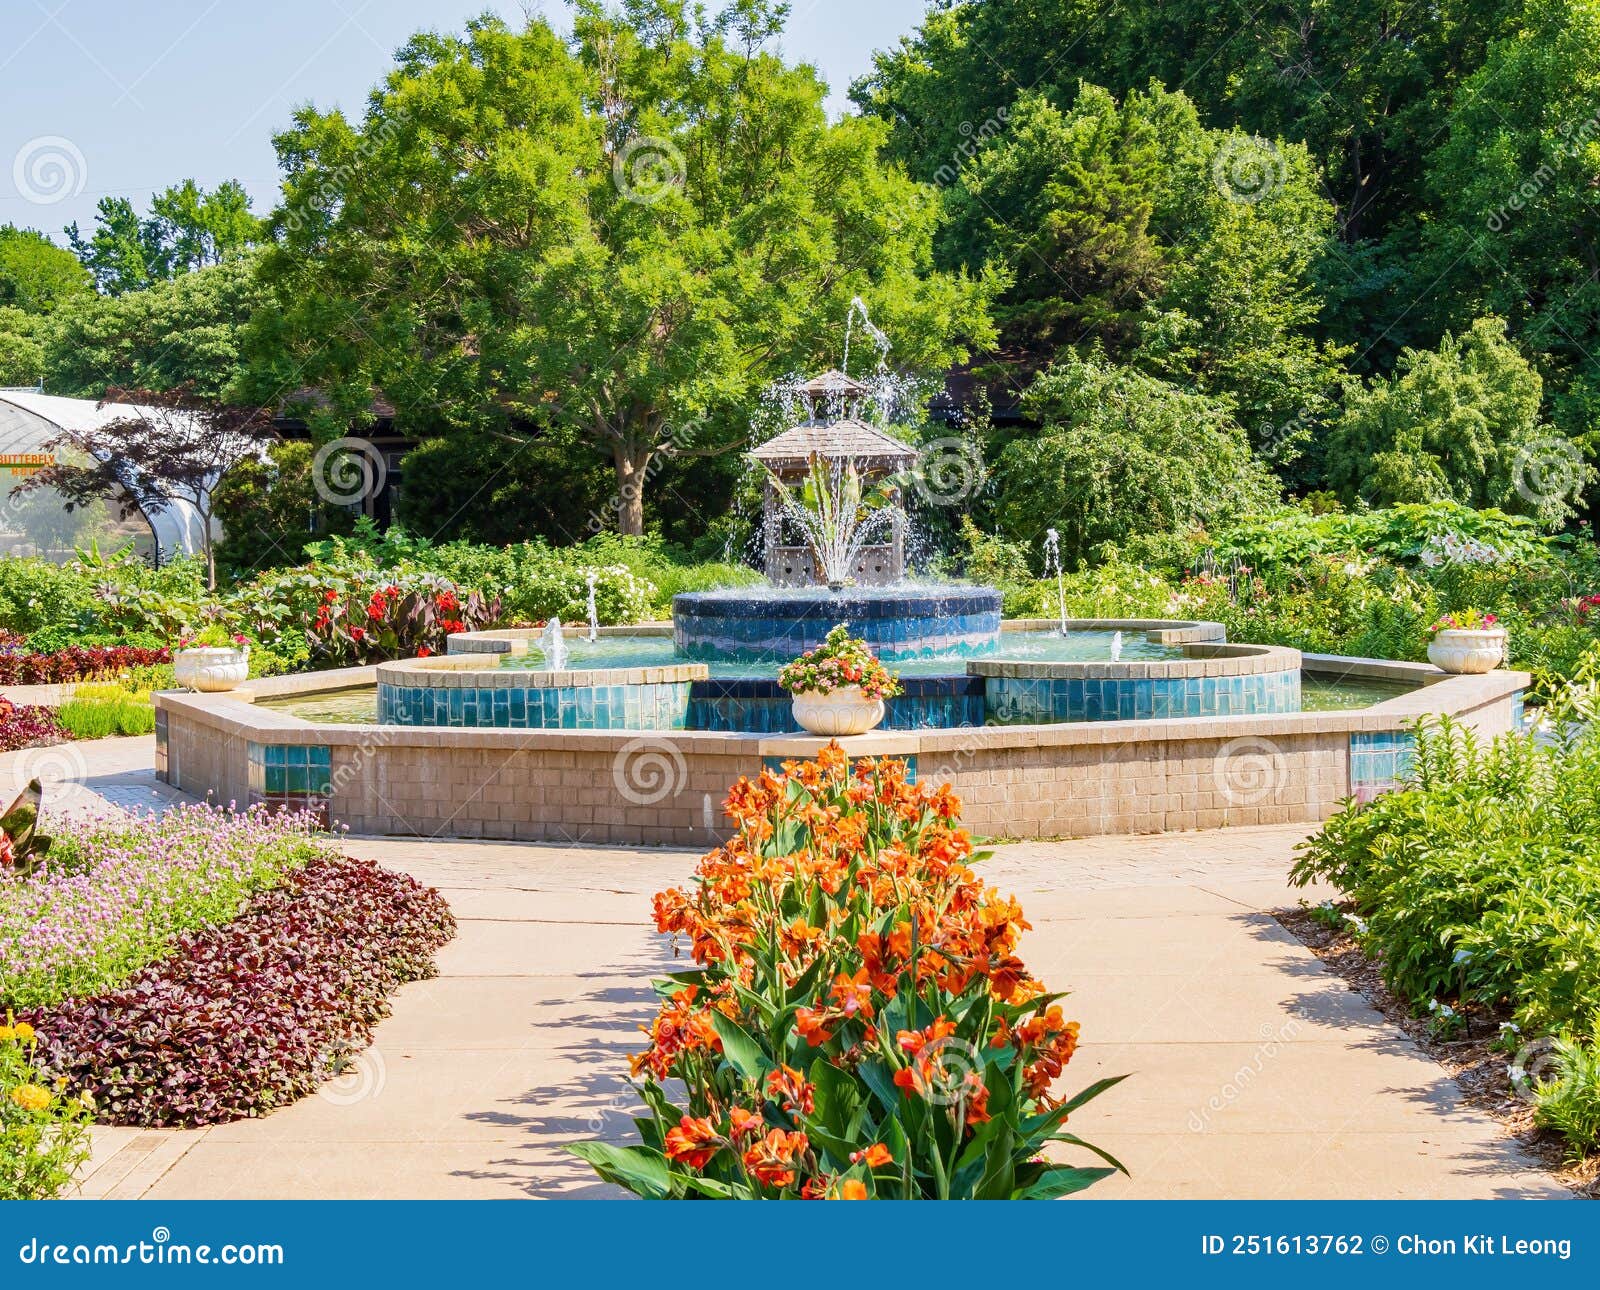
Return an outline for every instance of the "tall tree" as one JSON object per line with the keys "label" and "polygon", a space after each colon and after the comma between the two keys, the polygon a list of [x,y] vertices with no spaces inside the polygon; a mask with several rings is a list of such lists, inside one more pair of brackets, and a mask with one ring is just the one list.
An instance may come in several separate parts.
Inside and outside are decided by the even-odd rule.
{"label": "tall tree", "polygon": [[169,390],[185,385],[201,396],[219,399],[233,387],[241,374],[243,330],[260,295],[249,256],[157,283],[146,289],[115,296],[88,295],[56,315],[44,337],[44,378],[50,392],[98,399],[112,386]]}
{"label": "tall tree", "polygon": [[1431,161],[1428,179],[1438,214],[1428,225],[1420,280],[1436,284],[1423,309],[1443,326],[1464,327],[1480,312],[1506,317],[1519,341],[1536,353],[1551,384],[1556,417],[1569,434],[1600,440],[1600,157],[1600,0],[1540,0],[1530,8],[1525,28],[1497,45],[1441,123],[1442,141]]}
{"label": "tall tree", "polygon": [[1336,390],[1344,350],[1315,339],[1322,305],[1315,274],[1333,236],[1333,207],[1318,191],[1315,167],[1303,148],[1204,127],[1187,97],[1152,86],[1117,100],[1105,89],[1084,83],[1065,109],[1038,94],[1023,95],[1009,112],[1006,128],[960,170],[949,193],[951,218],[944,245],[956,262],[976,266],[998,256],[1015,278],[996,310],[1007,347],[1023,381],[1065,347],[1083,355],[1096,351],[1228,402],[1265,456],[1283,465],[1296,459]]}
{"label": "tall tree", "polygon": [[1584,485],[1594,476],[1578,445],[1557,435],[1539,420],[1543,386],[1537,372],[1506,336],[1503,320],[1483,317],[1458,337],[1447,334],[1437,350],[1404,352],[1393,377],[1353,385],[1346,391],[1344,411],[1331,436],[1328,464],[1330,481],[1346,500],[1382,504],[1446,500],[1533,516],[1553,527],[1570,517]]}
{"label": "tall tree", "polygon": [[709,20],[684,0],[630,0],[619,10],[580,0],[570,46],[540,20],[515,33],[494,19],[475,21],[461,38],[422,34],[409,42],[360,123],[307,109],[277,142],[286,182],[263,267],[274,301],[256,323],[256,400],[308,383],[326,392],[333,425],[363,413],[376,387],[399,407],[401,424],[421,419],[495,432],[530,422],[578,434],[613,463],[622,532],[643,531],[645,487],[658,454],[715,454],[741,442],[760,389],[774,377],[825,357],[837,361],[847,302],[860,294],[894,341],[897,365],[932,373],[991,337],[986,307],[995,285],[990,276],[932,272],[931,247],[938,208],[923,189],[877,158],[885,127],[852,117],[830,125],[822,106],[825,88],[808,67],[789,67],[766,49],[786,10],[765,0],[739,0]]}
{"label": "tall tree", "polygon": [[35,314],[48,314],[62,304],[86,293],[91,287],[90,277],[70,251],[57,246],[40,232],[0,224],[0,305]]}
{"label": "tall tree", "polygon": [[191,178],[152,197],[149,216],[141,218],[132,202],[125,198],[103,197],[97,205],[96,227],[88,237],[82,234],[75,222],[66,231],[73,250],[104,293],[119,295],[242,255],[261,238],[261,221],[251,213],[249,196],[238,182],[229,179],[208,193]]}

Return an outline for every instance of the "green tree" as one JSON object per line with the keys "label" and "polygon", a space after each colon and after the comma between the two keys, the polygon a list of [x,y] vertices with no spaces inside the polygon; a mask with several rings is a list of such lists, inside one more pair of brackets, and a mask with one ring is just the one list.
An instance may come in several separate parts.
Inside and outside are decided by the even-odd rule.
{"label": "green tree", "polygon": [[215,554],[219,565],[230,572],[247,572],[302,562],[304,544],[319,537],[352,532],[356,516],[350,508],[327,506],[317,491],[314,469],[315,445],[301,441],[274,442],[263,457],[240,460],[215,489],[215,514],[223,532]]}
{"label": "green tree", "polygon": [[1096,360],[1068,359],[1041,376],[1028,393],[1023,407],[1042,428],[1005,446],[996,463],[997,512],[1003,532],[1016,541],[1034,544],[1050,526],[1059,531],[1064,559],[1087,559],[1099,545],[1142,535],[1175,531],[1195,522],[1209,523],[1269,506],[1278,498],[1277,481],[1252,453],[1247,436],[1224,403],[1135,370]]}
{"label": "green tree", "polygon": [[208,193],[191,179],[153,196],[148,216],[141,218],[131,200],[106,196],[98,204],[94,231],[85,237],[75,223],[66,230],[70,246],[104,292],[115,295],[138,290],[200,268],[217,265],[244,254],[260,239],[262,224],[251,212],[249,196],[238,182],[229,179]]}
{"label": "green tree", "polygon": [[40,232],[0,224],[0,307],[10,307],[34,314],[47,314],[66,302],[87,293],[91,285],[89,276],[69,250],[57,246]]}
{"label": "green tree", "polygon": [[45,378],[49,392],[98,399],[111,386],[168,390],[187,385],[196,396],[219,398],[231,389],[240,376],[243,330],[260,296],[249,256],[152,284],[149,288],[114,296],[88,296],[57,315],[45,341]]}
{"label": "green tree", "polygon": [[1552,386],[1555,416],[1565,431],[1588,438],[1600,427],[1600,299],[1600,194],[1594,179],[1600,172],[1600,4],[1595,0],[1540,0],[1530,7],[1526,27],[1493,47],[1483,67],[1469,80],[1443,124],[1448,131],[1429,164],[1429,186],[1439,214],[1428,226],[1423,276],[1442,284],[1430,311],[1446,326],[1466,326],[1479,312],[1504,316],[1519,341],[1537,354]]}
{"label": "green tree", "polygon": [[395,519],[408,531],[441,542],[457,539],[497,546],[541,538],[562,546],[583,541],[615,520],[611,471],[569,432],[530,437],[479,431],[468,431],[426,440],[404,458]]}
{"label": "green tree", "polygon": [[8,306],[0,306],[0,386],[29,386],[37,384],[44,379],[46,364],[43,338],[50,322],[41,316]]}
{"label": "green tree", "polygon": [[829,124],[816,74],[764,51],[784,11],[766,0],[740,0],[709,21],[683,0],[631,0],[617,12],[580,0],[570,48],[541,20],[516,33],[491,18],[472,23],[463,38],[421,34],[409,42],[360,123],[307,109],[277,142],[286,180],[263,270],[274,299],[256,326],[256,399],[309,382],[331,398],[322,420],[342,426],[380,389],[400,408],[400,420],[503,433],[523,424],[575,436],[603,454],[615,470],[620,530],[641,533],[645,487],[658,454],[716,454],[741,442],[760,391],[773,378],[826,357],[836,360],[847,303],[860,294],[895,342],[894,361],[907,371],[936,372],[988,338],[988,278],[931,272],[936,203],[877,155],[885,128],[853,117]]}
{"label": "green tree", "polygon": [[1449,500],[1531,516],[1553,526],[1570,517],[1582,486],[1593,475],[1579,446],[1540,422],[1542,383],[1537,372],[1506,335],[1502,320],[1482,317],[1460,336],[1446,335],[1436,351],[1405,350],[1392,377],[1353,383],[1345,390],[1343,415],[1331,432],[1327,467],[1330,481],[1346,502],[1364,501],[1374,505]]}
{"label": "green tree", "polygon": [[1008,353],[1026,374],[1067,346],[1084,355],[1094,349],[1229,403],[1265,456],[1288,463],[1300,453],[1336,389],[1346,351],[1315,339],[1322,304],[1314,280],[1333,233],[1333,208],[1319,192],[1316,170],[1304,149],[1203,127],[1189,99],[1155,86],[1128,94],[1119,105],[1108,91],[1086,83],[1066,110],[1039,95],[1024,95],[1007,114],[1006,129],[964,167],[950,193],[946,254],[972,268],[998,257],[1015,279],[996,310]]}

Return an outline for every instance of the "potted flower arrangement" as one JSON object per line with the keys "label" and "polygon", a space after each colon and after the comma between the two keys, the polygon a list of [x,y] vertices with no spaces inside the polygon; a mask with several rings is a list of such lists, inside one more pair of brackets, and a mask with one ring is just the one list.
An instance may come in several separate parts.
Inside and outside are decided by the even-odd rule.
{"label": "potted flower arrangement", "polygon": [[179,640],[174,657],[174,674],[178,684],[192,690],[202,692],[229,692],[247,679],[249,670],[248,638],[241,634],[230,635],[220,624],[211,624],[200,631]]}
{"label": "potted flower arrangement", "polygon": [[839,624],[829,632],[823,643],[786,665],[779,673],[778,683],[792,695],[795,720],[809,733],[836,737],[867,733],[881,723],[885,711],[884,700],[902,692],[897,678],[875,657],[864,640],[850,637],[847,624]]}
{"label": "potted flower arrangement", "polygon": [[1504,661],[1507,643],[1507,632],[1497,622],[1495,615],[1469,610],[1444,616],[1429,629],[1433,635],[1428,647],[1428,659],[1443,671],[1455,674],[1482,674],[1493,670]]}

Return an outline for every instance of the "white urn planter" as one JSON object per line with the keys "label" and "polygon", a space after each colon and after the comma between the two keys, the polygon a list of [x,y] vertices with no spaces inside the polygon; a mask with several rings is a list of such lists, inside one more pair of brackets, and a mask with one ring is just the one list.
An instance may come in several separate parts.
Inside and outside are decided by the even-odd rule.
{"label": "white urn planter", "polygon": [[796,721],[809,733],[834,737],[854,736],[869,732],[880,724],[885,714],[884,700],[865,696],[858,686],[846,686],[827,694],[811,692],[793,694],[793,710]]}
{"label": "white urn planter", "polygon": [[1507,643],[1507,632],[1501,628],[1481,629],[1442,629],[1435,634],[1428,647],[1428,660],[1443,671],[1454,674],[1482,674],[1492,671],[1504,661]]}
{"label": "white urn planter", "polygon": [[174,660],[174,672],[177,685],[199,692],[223,692],[232,690],[249,678],[249,647],[238,648],[230,647],[194,647],[178,650]]}

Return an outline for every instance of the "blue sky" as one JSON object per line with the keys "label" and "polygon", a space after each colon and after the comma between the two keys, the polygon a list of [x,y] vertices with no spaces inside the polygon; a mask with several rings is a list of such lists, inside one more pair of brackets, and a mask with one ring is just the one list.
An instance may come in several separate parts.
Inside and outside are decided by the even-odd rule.
{"label": "blue sky", "polygon": [[[417,28],[455,29],[487,8],[517,23],[528,8],[565,27],[568,9],[560,0],[258,0],[5,0],[0,7],[0,222],[36,227],[56,237],[74,219],[87,228],[101,195],[126,195],[142,207],[152,192],[192,176],[206,186],[236,177],[254,194],[258,212],[270,207],[278,189],[271,136],[302,102],[360,111],[366,92],[390,65],[393,51]],[[849,81],[869,67],[871,53],[910,31],[925,12],[925,0],[792,0],[792,19],[782,47],[789,58],[816,64],[834,90],[830,107],[842,111]]]}

